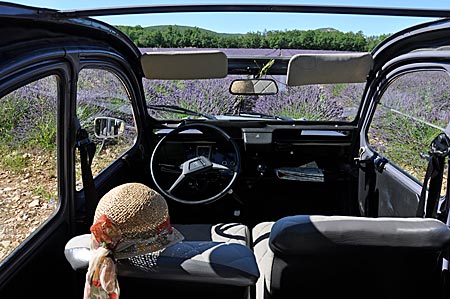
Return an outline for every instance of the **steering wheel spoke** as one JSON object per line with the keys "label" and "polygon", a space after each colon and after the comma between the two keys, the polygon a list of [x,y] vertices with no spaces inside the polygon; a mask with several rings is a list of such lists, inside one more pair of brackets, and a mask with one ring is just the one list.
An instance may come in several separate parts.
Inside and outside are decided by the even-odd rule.
{"label": "steering wheel spoke", "polygon": [[226,166],[220,164],[214,163],[212,163],[212,168],[216,170],[224,170],[233,171],[233,170]]}
{"label": "steering wheel spoke", "polygon": [[163,172],[170,173],[178,174],[182,173],[182,167],[180,166],[169,164],[159,163],[158,166],[159,166],[161,171]]}
{"label": "steering wheel spoke", "polygon": [[172,194],[173,191],[179,187],[181,183],[185,180],[186,176],[182,173],[176,180],[172,185],[167,191],[169,194]]}
{"label": "steering wheel spoke", "polygon": [[207,158],[203,156],[199,156],[191,159],[183,163],[180,167],[182,172],[180,175],[172,185],[167,191],[170,195],[185,179],[187,177],[194,175],[198,173],[205,172],[213,168],[214,163],[210,162]]}

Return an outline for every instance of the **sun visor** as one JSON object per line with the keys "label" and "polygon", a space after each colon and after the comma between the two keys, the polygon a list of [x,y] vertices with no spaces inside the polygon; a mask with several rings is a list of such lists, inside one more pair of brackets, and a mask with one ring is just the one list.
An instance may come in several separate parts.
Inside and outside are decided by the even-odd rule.
{"label": "sun visor", "polygon": [[333,53],[329,54],[298,54],[292,57],[289,62],[286,83],[289,86],[293,86],[313,84],[357,83],[360,82],[365,82],[373,63],[373,59],[370,53]]}
{"label": "sun visor", "polygon": [[222,51],[170,51],[166,52],[150,52],[144,53],[141,57],[141,63],[144,74],[147,79],[178,80],[220,78],[227,76],[228,70],[228,63],[227,56]]}

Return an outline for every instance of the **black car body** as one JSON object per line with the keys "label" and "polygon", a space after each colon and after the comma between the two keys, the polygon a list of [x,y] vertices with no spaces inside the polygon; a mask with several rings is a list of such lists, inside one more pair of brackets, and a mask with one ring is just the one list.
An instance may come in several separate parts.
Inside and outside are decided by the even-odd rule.
{"label": "black car body", "polygon": [[[17,203],[28,200],[24,206],[31,210],[44,206],[52,207],[39,224],[27,222],[28,214],[8,211],[2,227],[2,246],[8,250],[0,262],[0,298],[61,297],[81,299],[87,264],[75,265],[66,245],[73,237],[88,234],[97,202],[108,191],[123,183],[140,182],[163,194],[168,203],[172,223],[184,233],[187,241],[215,241],[200,235],[200,230],[218,224],[243,224],[248,230],[246,245],[252,254],[248,267],[236,274],[211,262],[209,272],[200,267],[184,274],[163,271],[164,262],[156,269],[144,270],[124,264],[118,269],[122,298],[150,296],[208,298],[289,298],[310,295],[316,298],[328,296],[382,298],[448,298],[447,258],[450,242],[447,219],[445,183],[442,179],[448,152],[448,132],[440,135],[442,148],[436,151],[435,137],[444,131],[450,120],[448,82],[450,55],[450,11],[279,5],[186,5],[76,11],[59,11],[2,3],[0,9],[0,94],[4,122],[0,136],[5,142],[1,158],[5,161],[22,161],[25,172],[8,168],[2,173],[2,201]],[[369,53],[324,53],[310,56],[319,68],[295,69],[294,59],[302,56],[258,56],[225,54],[218,50],[172,53],[175,62],[165,63],[165,53],[143,54],[123,32],[90,16],[134,13],[191,12],[195,11],[325,13],[434,16],[444,18],[412,27],[392,35]],[[336,94],[350,83],[360,82],[356,104],[352,109],[329,102],[322,103],[325,107],[336,105],[339,115],[328,118],[326,112],[316,119],[256,111],[239,111],[230,115],[203,110],[202,102],[188,106],[162,100],[167,80],[187,89],[192,79],[227,77],[259,80],[291,75],[293,85],[337,83]],[[54,164],[53,190],[44,190],[39,183],[50,177],[45,175],[33,182],[25,173],[42,174],[26,161]],[[33,228],[14,246],[7,237],[18,226],[8,226],[21,221]],[[422,189],[428,182],[425,173],[429,160],[433,166],[425,214]],[[22,175],[20,183],[27,191],[12,193],[20,186],[8,186],[9,176],[15,171]],[[47,106],[53,109],[52,127],[45,126],[45,114],[36,114]],[[349,66],[359,67],[365,56],[370,58],[362,69],[363,81]],[[27,94],[16,111],[9,106],[23,91]],[[258,96],[253,92],[246,104],[255,109]],[[96,156],[89,156],[89,141],[97,145]],[[231,102],[248,96],[226,94]],[[262,65],[271,64],[261,77]],[[145,77],[158,83],[149,87]],[[43,149],[53,152],[48,159]],[[25,153],[19,150],[27,140]],[[24,134],[36,130],[38,136]],[[279,83],[278,95],[284,91]],[[230,265],[240,260],[231,258]]]}

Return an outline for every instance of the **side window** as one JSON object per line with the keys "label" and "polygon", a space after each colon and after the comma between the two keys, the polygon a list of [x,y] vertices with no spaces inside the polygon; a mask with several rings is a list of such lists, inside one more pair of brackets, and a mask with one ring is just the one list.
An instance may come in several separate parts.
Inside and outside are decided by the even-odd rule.
{"label": "side window", "polygon": [[423,181],[428,163],[424,155],[428,153],[431,141],[444,130],[450,120],[450,115],[449,111],[450,99],[449,93],[450,79],[449,75],[443,71],[419,71],[404,74],[397,78],[385,91],[378,106],[368,133],[370,145],[379,153],[420,181]]}
{"label": "side window", "polygon": [[49,76],[28,84],[8,94],[0,99],[0,262],[39,228],[54,213],[57,206],[58,196],[57,190],[56,137],[58,81],[56,76]]}
{"label": "side window", "polygon": [[[108,70],[88,68],[82,70],[79,74],[77,93],[77,101],[76,112],[81,124],[88,132],[90,137],[96,144],[96,152],[92,164],[92,171],[94,177],[119,157],[134,144],[137,134],[132,109],[131,102],[126,88],[122,82],[115,74]],[[81,168],[79,161],[79,156],[77,155],[76,175],[77,181],[77,190],[82,189]]]}

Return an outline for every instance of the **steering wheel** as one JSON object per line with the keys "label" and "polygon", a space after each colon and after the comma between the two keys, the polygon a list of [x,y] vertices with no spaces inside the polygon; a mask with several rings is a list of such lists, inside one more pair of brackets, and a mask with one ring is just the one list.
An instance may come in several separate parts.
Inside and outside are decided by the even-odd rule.
{"label": "steering wheel", "polygon": [[210,203],[233,191],[231,189],[236,180],[240,169],[240,152],[238,146],[226,132],[214,125],[202,123],[188,124],[174,129],[161,139],[153,151],[150,163],[151,175],[156,186],[163,195],[177,202],[185,204],[203,204]]}

